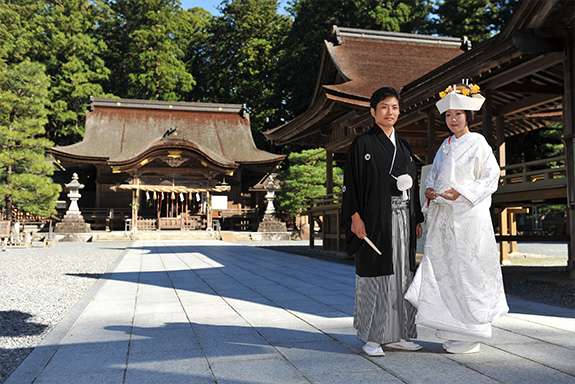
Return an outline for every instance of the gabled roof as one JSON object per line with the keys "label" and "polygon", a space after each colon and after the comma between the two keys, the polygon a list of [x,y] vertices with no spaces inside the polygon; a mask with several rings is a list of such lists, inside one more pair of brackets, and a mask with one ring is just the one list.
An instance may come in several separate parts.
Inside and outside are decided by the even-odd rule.
{"label": "gabled roof", "polygon": [[405,84],[452,58],[461,54],[461,40],[457,38],[440,38],[432,36],[334,27],[335,42],[325,41],[325,47],[331,60],[338,70],[344,82],[337,84],[322,84],[328,94],[337,93],[352,98],[368,101],[374,91],[383,86],[390,86],[400,91]]}
{"label": "gabled roof", "polygon": [[330,125],[344,123],[355,117],[348,113],[354,110],[361,114],[369,113],[369,100],[373,92],[383,86],[392,86],[400,92],[403,86],[462,53],[462,43],[460,39],[401,33],[334,27],[334,32],[329,41],[325,40],[317,83],[310,107],[306,112],[288,123],[265,132],[266,137],[278,144],[295,143],[312,146],[324,146],[326,134],[331,130]]}
{"label": "gabled roof", "polygon": [[241,164],[255,164],[276,163],[282,160],[285,156],[266,152],[257,148],[251,134],[249,117],[243,105],[174,102],[99,98],[92,98],[91,108],[87,113],[85,135],[82,142],[71,145],[51,148],[52,153],[63,158],[106,163],[112,166],[127,164],[136,161],[155,151],[173,149],[186,150],[193,153],[218,167],[230,169],[236,168]]}

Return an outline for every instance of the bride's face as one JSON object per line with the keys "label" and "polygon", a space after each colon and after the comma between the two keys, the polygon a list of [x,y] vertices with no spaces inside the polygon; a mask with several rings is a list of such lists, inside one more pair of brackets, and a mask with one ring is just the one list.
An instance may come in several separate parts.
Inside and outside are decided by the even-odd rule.
{"label": "bride's face", "polygon": [[466,114],[464,110],[456,110],[450,109],[445,112],[445,120],[448,127],[453,134],[458,138],[465,134],[469,132]]}

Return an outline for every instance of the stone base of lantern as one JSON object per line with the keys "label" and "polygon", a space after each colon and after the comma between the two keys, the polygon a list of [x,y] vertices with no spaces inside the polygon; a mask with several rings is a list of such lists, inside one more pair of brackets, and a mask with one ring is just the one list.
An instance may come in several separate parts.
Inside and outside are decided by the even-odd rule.
{"label": "stone base of lantern", "polygon": [[57,233],[59,234],[54,234],[54,240],[58,242],[88,242],[92,240],[93,236],[91,233]]}
{"label": "stone base of lantern", "polygon": [[291,233],[289,232],[252,232],[251,235],[251,240],[254,241],[279,241],[290,240],[291,238]]}
{"label": "stone base of lantern", "polygon": [[56,223],[55,229],[55,233],[62,234],[87,233],[91,232],[90,224],[86,223],[82,215],[81,214],[67,213],[64,217],[60,223]]}
{"label": "stone base of lantern", "polygon": [[287,230],[286,224],[275,217],[271,215],[266,214],[263,219],[259,224],[257,232],[251,234],[252,240],[256,241],[277,240],[290,240],[291,235]]}

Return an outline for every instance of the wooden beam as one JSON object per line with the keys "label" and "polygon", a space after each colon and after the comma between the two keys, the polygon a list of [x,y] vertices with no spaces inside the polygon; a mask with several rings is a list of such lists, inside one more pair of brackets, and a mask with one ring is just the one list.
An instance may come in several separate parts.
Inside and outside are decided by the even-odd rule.
{"label": "wooden beam", "polygon": [[521,99],[515,103],[508,104],[505,106],[493,112],[498,115],[507,115],[521,112],[528,109],[547,103],[561,99],[561,97],[556,95],[539,94],[533,96]]}
{"label": "wooden beam", "polygon": [[516,30],[513,34],[513,41],[515,46],[524,54],[536,54],[552,52],[563,52],[564,39],[556,37],[552,37],[536,36],[535,31],[531,29],[526,29],[524,30]]}
{"label": "wooden beam", "polygon": [[563,56],[562,52],[552,52],[554,53],[543,54],[532,59],[519,64],[511,66],[507,69],[491,76],[485,81],[480,83],[482,89],[496,89],[515,82],[531,74],[553,66],[562,62]]}
{"label": "wooden beam", "polygon": [[403,119],[401,113],[398,121],[395,126],[397,129],[401,129],[403,127],[408,126],[414,123],[422,120],[426,118],[426,114],[425,114],[421,112],[416,112],[418,113],[407,113],[403,116],[409,116]]}
{"label": "wooden beam", "polygon": [[559,86],[541,85],[529,83],[513,83],[497,88],[497,91],[504,92],[514,93],[529,94],[539,94],[560,95],[564,94],[564,86]]}
{"label": "wooden beam", "polygon": [[483,134],[491,147],[494,147],[493,124],[492,118],[493,114],[493,104],[492,89],[486,89],[483,94],[484,94],[485,100],[483,107],[482,116],[482,128]]}
{"label": "wooden beam", "polygon": [[565,202],[566,198],[566,188],[557,188],[553,189],[538,190],[526,191],[522,191],[506,193],[502,193],[498,191],[494,194],[492,200],[494,204],[509,204],[507,203],[516,204],[523,203],[544,202],[548,200],[559,201]]}

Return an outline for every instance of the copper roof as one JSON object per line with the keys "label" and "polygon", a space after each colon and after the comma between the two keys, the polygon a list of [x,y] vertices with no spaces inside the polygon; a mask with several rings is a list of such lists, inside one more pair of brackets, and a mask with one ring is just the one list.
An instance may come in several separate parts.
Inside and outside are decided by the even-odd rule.
{"label": "copper roof", "polygon": [[193,152],[202,159],[223,168],[236,168],[241,164],[258,164],[280,162],[285,156],[269,153],[257,148],[251,134],[249,117],[243,105],[173,102],[99,98],[92,98],[91,108],[87,113],[85,135],[81,142],[67,146],[58,146],[50,149],[56,156],[106,163],[112,166],[126,164],[134,161],[156,150],[178,149]]}
{"label": "copper roof", "polygon": [[369,99],[374,91],[383,86],[391,86],[401,91],[403,86],[462,53],[460,39],[346,28],[334,27],[334,33],[330,40],[324,42],[324,50],[316,87],[310,108],[304,113],[288,123],[265,132],[266,136],[277,144],[296,143],[312,146],[325,146],[325,139],[332,123],[340,124],[350,110],[355,110],[359,113],[369,113]]}

